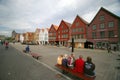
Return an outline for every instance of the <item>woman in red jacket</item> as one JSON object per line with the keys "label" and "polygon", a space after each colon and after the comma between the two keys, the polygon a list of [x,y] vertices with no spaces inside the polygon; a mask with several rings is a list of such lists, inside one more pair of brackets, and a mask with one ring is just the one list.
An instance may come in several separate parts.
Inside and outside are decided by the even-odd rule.
{"label": "woman in red jacket", "polygon": [[84,60],[82,58],[84,57],[81,55],[78,57],[80,58],[75,61],[75,65],[74,70],[75,72],[84,73]]}

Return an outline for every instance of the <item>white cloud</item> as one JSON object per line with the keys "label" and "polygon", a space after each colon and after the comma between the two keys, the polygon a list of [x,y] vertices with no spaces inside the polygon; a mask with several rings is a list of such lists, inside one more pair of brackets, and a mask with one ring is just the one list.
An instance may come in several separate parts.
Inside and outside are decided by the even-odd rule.
{"label": "white cloud", "polygon": [[[100,1],[92,0],[57,0],[49,0],[51,1],[45,0],[0,0],[0,29],[4,31],[6,30],[3,27],[10,29],[6,31],[9,31],[10,33],[10,30],[16,30],[19,32],[32,31],[36,31],[34,30],[38,27],[50,27],[52,23],[53,24],[59,25],[60,21],[63,19],[67,20],[65,21],[73,22],[73,21],[77,14],[87,21],[90,22],[97,12],[100,7],[102,6],[113,12],[114,12],[120,15],[120,8],[119,10],[120,4],[119,6],[120,2],[117,0],[105,0],[107,1],[99,0]],[[6,32],[5,34],[7,34]],[[1,27],[2,26],[2,29]]]}
{"label": "white cloud", "polygon": [[83,15],[84,20],[85,20],[89,23],[90,23],[92,19],[93,19],[96,14],[96,11],[92,11],[94,12],[88,12],[88,13]]}

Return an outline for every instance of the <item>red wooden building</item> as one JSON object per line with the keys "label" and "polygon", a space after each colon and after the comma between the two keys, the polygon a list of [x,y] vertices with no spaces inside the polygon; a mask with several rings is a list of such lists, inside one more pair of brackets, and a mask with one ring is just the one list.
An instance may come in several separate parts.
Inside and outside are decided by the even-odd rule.
{"label": "red wooden building", "polygon": [[[86,41],[87,39],[87,35],[86,37],[87,32],[88,22],[87,22],[77,15],[74,21],[73,22],[72,26],[71,27],[71,35],[74,40],[74,44],[75,48],[85,48]],[[68,41],[71,42],[71,40]]]}
{"label": "red wooden building", "polygon": [[89,25],[87,33],[88,34],[87,37],[89,42],[93,44],[93,47],[98,48],[102,48],[107,49],[109,45],[110,46],[111,46],[112,49],[116,47],[117,48],[119,48],[120,42],[120,17],[118,17],[118,16],[114,14],[102,7],[101,9],[100,7],[100,9],[94,18]]}
{"label": "red wooden building", "polygon": [[68,46],[68,40],[71,39],[71,29],[70,31],[71,24],[63,20],[62,20],[57,31],[57,40],[59,44],[60,45],[64,46]]}
{"label": "red wooden building", "polygon": [[49,30],[49,43],[53,45],[56,45],[58,41],[56,40],[57,38],[56,39],[57,35],[57,32],[58,26],[52,24]]}

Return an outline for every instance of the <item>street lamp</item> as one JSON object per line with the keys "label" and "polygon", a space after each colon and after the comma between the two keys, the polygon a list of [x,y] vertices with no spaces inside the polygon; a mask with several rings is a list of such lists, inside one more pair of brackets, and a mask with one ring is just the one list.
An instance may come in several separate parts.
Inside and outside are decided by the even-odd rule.
{"label": "street lamp", "polygon": [[74,52],[74,38],[72,38],[72,48],[71,52]]}

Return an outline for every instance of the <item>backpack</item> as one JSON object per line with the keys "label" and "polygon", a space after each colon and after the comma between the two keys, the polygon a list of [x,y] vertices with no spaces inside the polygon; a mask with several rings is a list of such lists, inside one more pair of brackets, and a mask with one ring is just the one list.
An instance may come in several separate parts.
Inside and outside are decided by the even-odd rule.
{"label": "backpack", "polygon": [[87,63],[86,61],[85,65],[85,69],[91,70],[90,69],[92,68],[92,64],[91,63]]}
{"label": "backpack", "polygon": [[95,65],[92,63],[85,62],[84,69],[85,74],[92,76],[95,75],[94,70],[95,69]]}

